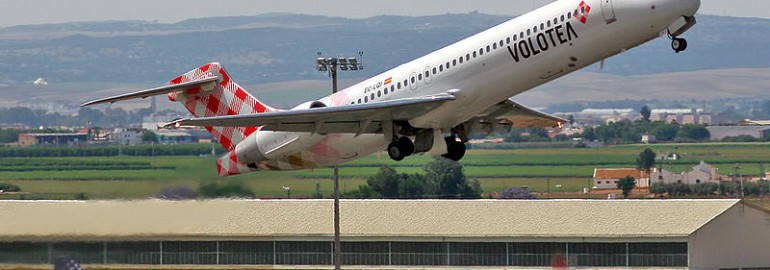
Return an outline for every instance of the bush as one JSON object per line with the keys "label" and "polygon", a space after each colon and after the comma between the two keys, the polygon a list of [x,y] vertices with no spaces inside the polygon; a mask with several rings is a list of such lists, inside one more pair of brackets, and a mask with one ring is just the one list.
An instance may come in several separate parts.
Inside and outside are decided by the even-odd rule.
{"label": "bush", "polygon": [[524,200],[537,199],[537,197],[533,194],[526,188],[514,187],[515,188],[510,188],[505,190],[501,193],[500,194],[500,199],[509,199]]}
{"label": "bush", "polygon": [[6,183],[0,183],[0,190],[1,190],[5,192],[20,192],[21,190],[19,186],[17,185]]}
{"label": "bush", "polygon": [[214,181],[205,183],[200,186],[199,191],[200,196],[204,198],[255,198],[255,193],[247,187],[246,187],[244,183],[239,181],[229,181],[224,184],[220,184]]}
{"label": "bush", "polygon": [[194,199],[198,197],[198,195],[196,191],[188,187],[184,186],[175,186],[171,187],[166,187],[159,193],[158,198],[165,200],[189,200]]}

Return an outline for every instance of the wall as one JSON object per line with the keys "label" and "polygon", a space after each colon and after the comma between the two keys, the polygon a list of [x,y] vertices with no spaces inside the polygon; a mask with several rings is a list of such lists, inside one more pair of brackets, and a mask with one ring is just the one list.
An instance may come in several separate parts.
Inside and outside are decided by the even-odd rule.
{"label": "wall", "polygon": [[690,236],[689,248],[690,254],[690,269],[704,269],[766,267],[770,267],[770,213],[739,203],[732,207],[724,213],[705,225]]}

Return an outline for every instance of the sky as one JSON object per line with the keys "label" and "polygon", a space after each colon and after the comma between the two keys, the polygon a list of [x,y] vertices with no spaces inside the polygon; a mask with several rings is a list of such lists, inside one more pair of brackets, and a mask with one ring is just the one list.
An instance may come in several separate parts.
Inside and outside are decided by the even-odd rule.
{"label": "sky", "polygon": [[[155,21],[163,23],[172,23],[191,18],[222,16],[245,16],[276,12],[282,12],[362,18],[380,15],[402,15],[413,16],[452,13],[467,13],[473,11],[491,14],[508,15],[515,15],[524,13],[551,0],[483,0],[479,1],[465,0],[393,0],[383,1],[361,0],[217,0],[213,1],[191,0],[0,0],[0,27],[19,25],[90,21],[119,20],[134,20]],[[770,0],[702,0],[701,13],[728,16],[770,18]]]}

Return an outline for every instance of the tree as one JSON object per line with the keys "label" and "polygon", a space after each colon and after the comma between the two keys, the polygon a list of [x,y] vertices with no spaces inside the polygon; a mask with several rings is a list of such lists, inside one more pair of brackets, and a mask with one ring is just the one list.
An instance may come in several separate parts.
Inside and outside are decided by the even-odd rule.
{"label": "tree", "polygon": [[480,198],[481,189],[478,180],[468,180],[463,171],[463,167],[458,162],[440,157],[438,157],[424,167],[427,193],[439,198]]}
{"label": "tree", "polygon": [[652,129],[650,133],[655,136],[657,140],[662,141],[673,141],[675,138],[679,130],[679,127],[675,125],[667,124],[662,124],[657,126],[656,126]]}
{"label": "tree", "polygon": [[689,124],[681,127],[677,134],[677,138],[679,139],[697,141],[704,141],[709,139],[711,134],[706,127],[702,125],[693,124]]}
{"label": "tree", "polygon": [[158,142],[157,139],[156,133],[153,132],[148,130],[149,131],[145,131],[142,136],[142,141],[145,142]]}
{"label": "tree", "polygon": [[505,190],[501,193],[500,194],[500,199],[513,199],[522,200],[537,199],[537,197],[528,190],[529,189],[517,187],[513,187]]}
{"label": "tree", "polygon": [[646,105],[645,105],[640,109],[640,113],[642,116],[644,121],[646,122],[650,122],[651,112],[650,108]]}
{"label": "tree", "polygon": [[585,127],[583,131],[582,138],[590,142],[592,142],[596,140],[597,138],[595,133],[595,129],[592,127]]}
{"label": "tree", "polygon": [[385,198],[399,198],[399,182],[402,180],[400,175],[392,168],[388,166],[382,166],[376,175],[367,178],[367,183],[369,187],[380,195]]}
{"label": "tree", "polygon": [[620,190],[621,189],[624,196],[624,198],[629,198],[628,197],[631,193],[631,191],[635,188],[636,182],[635,178],[630,176],[626,176],[618,181],[617,186]]}
{"label": "tree", "polygon": [[644,171],[649,175],[649,174],[651,170],[655,165],[656,153],[652,150],[650,148],[646,148],[646,149],[642,151],[636,161],[638,171],[639,170]]}

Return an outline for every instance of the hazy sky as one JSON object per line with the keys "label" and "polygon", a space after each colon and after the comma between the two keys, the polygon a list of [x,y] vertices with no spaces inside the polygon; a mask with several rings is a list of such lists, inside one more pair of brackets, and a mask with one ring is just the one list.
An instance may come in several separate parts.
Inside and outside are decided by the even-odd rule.
{"label": "hazy sky", "polygon": [[[480,12],[492,14],[520,14],[551,1],[547,0],[433,0],[396,0],[382,1],[360,0],[216,0],[212,1],[192,0],[16,0],[0,0],[0,27],[16,25],[84,21],[121,20],[141,20],[165,22],[175,22],[190,18],[226,16],[254,15],[271,12],[285,12],[339,16],[359,18],[385,14],[408,15],[419,15],[451,13],[465,13],[476,10]],[[770,18],[770,0],[702,0],[701,13],[732,16]]]}

